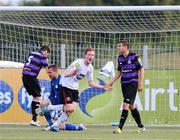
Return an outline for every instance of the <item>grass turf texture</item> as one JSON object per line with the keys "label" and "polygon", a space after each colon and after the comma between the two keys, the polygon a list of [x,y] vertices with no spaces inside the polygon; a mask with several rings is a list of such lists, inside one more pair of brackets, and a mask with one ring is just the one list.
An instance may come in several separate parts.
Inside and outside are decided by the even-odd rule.
{"label": "grass turf texture", "polygon": [[135,127],[126,126],[121,134],[113,134],[112,132],[113,128],[110,126],[86,126],[88,130],[84,131],[64,131],[58,132],[42,131],[43,127],[37,127],[26,125],[9,125],[1,124],[0,127],[0,140],[60,140],[110,140],[120,140],[118,139],[126,140],[130,140],[128,139],[135,140],[179,140],[180,134],[180,129],[175,127],[146,127],[146,132],[140,133],[136,133],[135,131]]}

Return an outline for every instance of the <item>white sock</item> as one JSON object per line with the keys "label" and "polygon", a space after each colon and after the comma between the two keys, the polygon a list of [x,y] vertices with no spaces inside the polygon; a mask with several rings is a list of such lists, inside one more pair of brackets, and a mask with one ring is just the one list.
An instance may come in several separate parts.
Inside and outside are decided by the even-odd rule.
{"label": "white sock", "polygon": [[62,104],[58,105],[48,105],[47,109],[50,110],[59,111],[63,111],[64,105]]}
{"label": "white sock", "polygon": [[66,121],[67,121],[69,117],[66,112],[63,112],[60,117],[56,120],[52,126],[56,126],[56,127],[60,125]]}

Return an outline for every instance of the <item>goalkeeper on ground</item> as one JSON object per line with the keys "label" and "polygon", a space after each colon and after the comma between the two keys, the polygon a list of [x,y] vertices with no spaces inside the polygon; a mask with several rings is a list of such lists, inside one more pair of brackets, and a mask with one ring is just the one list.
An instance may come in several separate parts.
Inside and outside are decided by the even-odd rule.
{"label": "goalkeeper on ground", "polygon": [[[47,69],[47,73],[51,80],[51,93],[48,99],[45,99],[43,102],[43,104],[47,104],[48,103],[54,105],[56,105],[61,104],[60,93],[61,95],[60,90],[60,85],[61,75],[58,74],[58,70],[56,66],[54,65],[49,65]],[[48,123],[48,126],[43,130],[50,130],[51,127],[49,127],[53,124],[53,120],[51,119],[57,120],[60,115],[61,115],[61,111],[47,111],[44,115]],[[81,124],[73,124],[65,123],[67,124],[62,124],[60,127],[60,129],[65,130],[77,130],[75,131],[85,130],[86,128]]]}

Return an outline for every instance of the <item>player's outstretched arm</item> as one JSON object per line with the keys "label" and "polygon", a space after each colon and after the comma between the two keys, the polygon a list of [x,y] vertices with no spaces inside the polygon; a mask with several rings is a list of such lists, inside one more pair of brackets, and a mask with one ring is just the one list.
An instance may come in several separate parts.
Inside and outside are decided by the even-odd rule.
{"label": "player's outstretched arm", "polygon": [[107,91],[112,91],[112,86],[110,85],[105,85],[103,89]]}
{"label": "player's outstretched arm", "polygon": [[106,85],[112,86],[117,79],[119,79],[119,78],[121,75],[121,71],[117,71],[115,75],[111,81],[110,80],[109,84]]}
{"label": "player's outstretched arm", "polygon": [[101,89],[108,91],[111,91],[112,90],[112,86],[108,85],[102,86],[104,85],[101,85],[96,82],[92,81],[88,81],[89,86]]}

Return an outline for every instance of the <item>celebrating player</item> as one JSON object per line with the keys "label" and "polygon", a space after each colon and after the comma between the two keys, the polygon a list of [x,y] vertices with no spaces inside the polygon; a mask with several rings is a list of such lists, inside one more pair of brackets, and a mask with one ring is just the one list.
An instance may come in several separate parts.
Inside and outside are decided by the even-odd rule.
{"label": "celebrating player", "polygon": [[52,110],[56,108],[56,110],[64,110],[64,111],[55,123],[51,126],[51,130],[54,131],[58,131],[60,130],[56,127],[67,121],[71,113],[73,113],[76,109],[76,108],[78,101],[78,96],[79,92],[78,91],[79,85],[79,81],[86,76],[88,81],[89,86],[102,89],[108,91],[112,90],[112,87],[110,86],[106,86],[100,85],[97,83],[93,81],[93,67],[91,63],[92,63],[95,57],[95,52],[93,48],[88,48],[85,53],[85,55],[84,59],[78,59],[73,62],[65,71],[62,77],[61,83],[62,85],[62,93],[63,97],[62,97],[64,105],[52,106],[47,107],[47,109]]}

